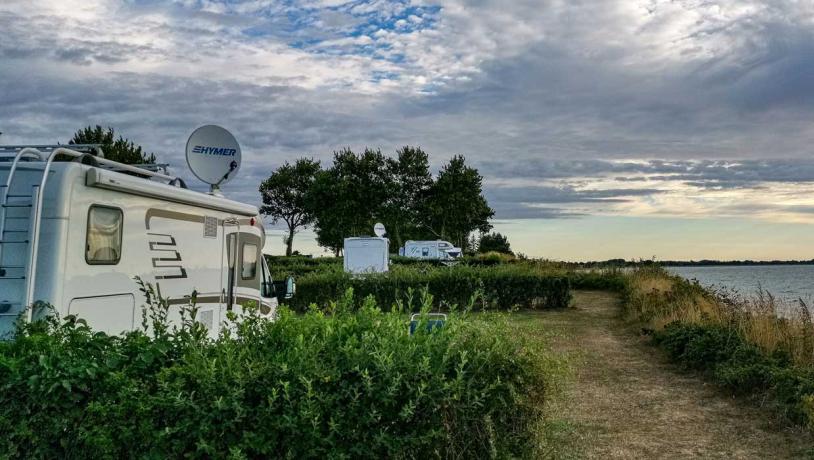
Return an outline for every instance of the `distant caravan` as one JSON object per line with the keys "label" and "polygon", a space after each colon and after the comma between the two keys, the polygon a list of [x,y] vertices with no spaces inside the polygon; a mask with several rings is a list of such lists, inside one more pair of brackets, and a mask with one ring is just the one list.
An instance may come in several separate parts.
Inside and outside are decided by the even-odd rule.
{"label": "distant caravan", "polygon": [[428,241],[418,241],[408,240],[403,247],[399,249],[399,255],[412,258],[429,260],[452,261],[460,257],[462,250],[454,246],[449,242],[440,240]]}
{"label": "distant caravan", "polygon": [[[5,162],[0,162],[0,253],[0,337],[9,338],[18,317],[28,321],[49,313],[42,303],[51,304],[60,316],[74,315],[85,320],[94,329],[114,334],[140,327],[142,298],[135,276],[158,287],[170,304],[169,322],[179,322],[181,307],[188,304],[194,291],[199,309],[196,320],[205,325],[212,337],[217,336],[228,311],[240,312],[243,304],[253,301],[263,315],[271,317],[277,308],[274,285],[262,253],[265,235],[257,207],[218,197],[216,186],[229,177],[226,171],[209,194],[188,190],[182,180],[167,174],[109,161],[87,152],[96,146],[67,146],[0,147],[0,153],[6,153]],[[286,280],[284,296],[293,295],[293,280]],[[53,161],[58,155],[69,161]]]}
{"label": "distant caravan", "polygon": [[344,239],[343,253],[344,255],[343,260],[344,272],[356,275],[363,275],[375,273],[383,273],[389,271],[389,240],[385,237],[386,231],[383,224],[377,223],[374,228],[375,237],[352,237]]}

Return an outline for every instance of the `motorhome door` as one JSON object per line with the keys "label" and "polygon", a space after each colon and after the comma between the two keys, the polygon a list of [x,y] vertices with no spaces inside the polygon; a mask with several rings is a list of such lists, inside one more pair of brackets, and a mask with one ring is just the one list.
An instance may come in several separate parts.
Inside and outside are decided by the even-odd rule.
{"label": "motorhome door", "polygon": [[240,230],[240,224],[235,220],[226,219],[223,224],[224,230],[224,241],[222,271],[222,293],[224,297],[224,305],[227,311],[231,311],[235,303],[236,291],[236,272],[238,264],[238,254]]}

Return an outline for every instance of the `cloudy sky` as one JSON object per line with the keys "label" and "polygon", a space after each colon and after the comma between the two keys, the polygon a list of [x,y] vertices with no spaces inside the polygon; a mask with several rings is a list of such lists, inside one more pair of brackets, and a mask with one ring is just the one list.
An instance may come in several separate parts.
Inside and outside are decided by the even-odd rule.
{"label": "cloudy sky", "polygon": [[[436,169],[453,154],[462,153],[486,177],[486,194],[497,213],[495,227],[509,236],[514,248],[529,255],[574,260],[614,258],[814,258],[814,2],[794,0],[497,0],[449,1],[309,0],[301,2],[274,0],[5,0],[0,3],[0,143],[65,143],[76,129],[87,124],[110,125],[175,166],[174,172],[188,178],[182,153],[187,136],[196,126],[214,122],[234,132],[245,152],[240,177],[224,189],[231,197],[256,204],[258,182],[280,163],[305,155],[328,160],[335,149],[373,147],[388,153],[403,145],[421,145]],[[308,252],[317,250],[308,232],[299,235],[299,246]],[[280,251],[280,237],[272,236],[270,249]]]}

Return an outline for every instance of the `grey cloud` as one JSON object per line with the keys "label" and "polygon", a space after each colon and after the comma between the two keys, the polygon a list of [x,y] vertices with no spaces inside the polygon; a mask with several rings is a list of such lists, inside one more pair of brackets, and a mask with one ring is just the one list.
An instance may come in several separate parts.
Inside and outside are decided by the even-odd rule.
{"label": "grey cloud", "polygon": [[538,206],[530,206],[514,203],[507,203],[499,207],[496,211],[495,219],[500,220],[537,219],[570,219],[583,217],[589,214],[588,213],[568,208],[562,208]]}
{"label": "grey cloud", "polygon": [[555,203],[559,204],[570,203],[615,202],[623,202],[628,201],[628,197],[639,197],[662,193],[662,190],[654,189],[612,189],[590,190],[579,190],[569,186],[552,187],[546,186],[538,186],[536,187],[491,187],[487,189],[487,197],[496,202],[548,203]]}
{"label": "grey cloud", "polygon": [[[577,189],[571,186],[562,186],[490,187],[485,188],[485,195],[491,206],[496,210],[498,218],[507,219],[552,218],[567,218],[578,217],[586,214],[586,210],[577,210],[572,205],[588,204],[592,205],[592,209],[600,209],[595,205],[610,205],[628,202],[638,198],[659,194],[663,190],[653,189]],[[552,208],[551,205],[560,205]]]}
{"label": "grey cloud", "polygon": [[[565,161],[561,160],[543,161],[532,160],[521,163],[482,162],[484,169],[491,171],[495,176],[505,178],[526,178],[543,180],[606,176],[621,182],[652,181],[663,181],[684,182],[690,185],[702,187],[712,186],[725,188],[754,187],[764,183],[814,183],[814,159],[767,159],[765,160],[686,160],[668,161],[664,160],[632,161],[584,160],[574,161]],[[642,176],[616,176],[619,174],[639,174]]]}
{"label": "grey cloud", "polygon": [[[255,202],[257,182],[283,161],[306,155],[328,160],[333,150],[343,147],[379,147],[387,153],[404,144],[421,145],[429,152],[434,169],[453,154],[465,154],[487,179],[524,179],[565,182],[564,187],[486,188],[499,218],[576,217],[602,205],[652,197],[667,182],[680,182],[702,189],[755,188],[769,183],[814,183],[814,161],[808,160],[814,140],[814,126],[810,121],[814,106],[814,30],[805,21],[801,2],[780,1],[767,5],[742,24],[697,21],[683,41],[697,44],[668,59],[647,54],[672,43],[643,43],[649,32],[670,26],[660,11],[633,36],[612,41],[629,20],[605,0],[577,2],[511,2],[483,0],[455,12],[441,10],[432,42],[397,68],[393,80],[400,88],[364,93],[352,87],[303,89],[303,75],[274,75],[252,83],[171,76],[175,67],[194,65],[205,52],[229,53],[230,48],[249,43],[254,35],[284,43],[336,38],[359,25],[358,2],[301,19],[276,3],[254,15],[240,13],[248,4],[229,5],[228,15],[151,2],[118,8],[116,13],[153,36],[173,38],[180,48],[167,50],[94,37],[91,29],[83,39],[44,40],[40,32],[54,29],[61,18],[0,11],[4,35],[0,48],[5,63],[0,70],[0,128],[4,142],[65,142],[77,128],[89,124],[110,125],[183,171],[182,148],[187,135],[196,125],[215,122],[235,131],[247,155],[240,177],[225,188],[232,197]],[[455,59],[485,56],[463,74],[434,76],[422,63],[447,49]],[[107,72],[101,64],[149,58],[160,58],[166,68],[140,74]],[[626,184],[614,190],[586,190],[574,187],[575,181],[600,176]],[[399,79],[403,74],[427,77],[431,91],[416,95]],[[167,12],[172,22],[140,22],[142,13]],[[65,71],[42,69],[38,61],[54,57]],[[422,34],[403,36],[405,48],[416,44]],[[339,67],[349,57],[325,56]],[[546,32],[531,38],[520,33],[527,29]],[[75,64],[83,64],[84,75],[72,76]],[[645,161],[609,161],[629,158],[665,158]],[[624,188],[648,181],[646,190]],[[736,0],[723,0],[720,8],[732,7]]]}
{"label": "grey cloud", "polygon": [[763,204],[740,203],[740,204],[725,206],[720,210],[726,213],[738,214],[765,213],[786,213],[804,215],[814,215],[814,206],[808,205],[793,205]]}

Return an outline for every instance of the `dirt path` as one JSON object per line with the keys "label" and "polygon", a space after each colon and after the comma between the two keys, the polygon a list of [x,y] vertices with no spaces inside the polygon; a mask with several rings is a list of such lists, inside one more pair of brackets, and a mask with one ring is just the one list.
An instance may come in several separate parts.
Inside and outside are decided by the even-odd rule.
{"label": "dirt path", "polygon": [[575,298],[575,308],[567,311],[521,313],[525,319],[522,326],[526,333],[541,334],[555,350],[566,354],[572,364],[572,374],[562,393],[554,397],[550,408],[551,418],[547,430],[557,441],[548,453],[550,457],[601,458],[752,458],[757,459],[814,458],[812,437],[800,430],[784,428],[773,422],[767,411],[729,397],[720,390],[706,383],[698,376],[680,371],[633,329],[619,318],[619,299],[605,292],[577,292]]}

